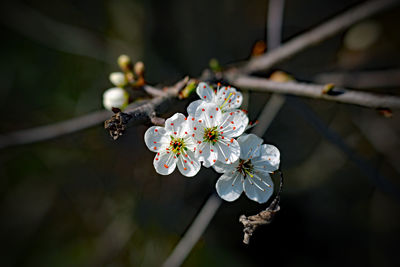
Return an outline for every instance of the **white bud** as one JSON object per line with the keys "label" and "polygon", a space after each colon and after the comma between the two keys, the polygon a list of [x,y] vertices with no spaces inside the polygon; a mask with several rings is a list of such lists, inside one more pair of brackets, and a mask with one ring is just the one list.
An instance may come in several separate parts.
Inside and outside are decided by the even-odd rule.
{"label": "white bud", "polygon": [[103,104],[106,109],[111,110],[112,110],[113,107],[118,108],[122,110],[123,109],[128,105],[129,95],[124,89],[118,87],[114,87],[107,90],[103,93]]}
{"label": "white bud", "polygon": [[124,86],[126,83],[125,75],[121,72],[114,72],[109,75],[109,80],[116,86]]}

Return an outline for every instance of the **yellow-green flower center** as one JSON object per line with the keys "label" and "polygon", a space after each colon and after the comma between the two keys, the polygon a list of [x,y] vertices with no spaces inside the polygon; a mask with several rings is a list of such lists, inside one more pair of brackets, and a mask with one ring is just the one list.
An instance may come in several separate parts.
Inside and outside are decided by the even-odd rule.
{"label": "yellow-green flower center", "polygon": [[170,146],[170,150],[175,154],[179,156],[181,153],[187,150],[187,146],[186,148],[184,140],[183,138],[176,138],[172,136],[171,137]]}
{"label": "yellow-green flower center", "polygon": [[214,144],[219,140],[220,133],[217,130],[218,127],[217,126],[210,128],[206,128],[204,131],[203,142],[208,142]]}
{"label": "yellow-green flower center", "polygon": [[240,159],[239,162],[238,166],[236,168],[238,172],[240,172],[245,178],[248,174],[251,177],[253,177],[253,173],[254,167],[250,160],[244,160]]}

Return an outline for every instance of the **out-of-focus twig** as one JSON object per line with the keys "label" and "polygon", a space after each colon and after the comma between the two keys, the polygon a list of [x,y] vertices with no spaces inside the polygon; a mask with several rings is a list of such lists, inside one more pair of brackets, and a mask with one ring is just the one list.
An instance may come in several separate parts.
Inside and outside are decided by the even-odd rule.
{"label": "out-of-focus twig", "polygon": [[0,6],[0,20],[10,28],[48,47],[67,53],[87,57],[104,62],[113,63],[115,55],[107,54],[108,48],[112,46],[118,47],[118,50],[129,50],[129,46],[120,40],[105,38],[86,29],[62,23],[55,20],[42,14],[36,10],[19,1],[5,1]]}
{"label": "out-of-focus twig", "polygon": [[267,50],[270,51],[280,46],[282,37],[282,31],[283,19],[285,0],[268,0],[268,5],[267,26],[266,24],[267,32]]}
{"label": "out-of-focus twig", "polygon": [[270,99],[268,103],[268,104],[265,105],[258,118],[258,124],[254,129],[252,132],[257,135],[262,136],[268,129],[274,119],[285,102],[285,97],[281,95],[277,94],[273,94]]}
{"label": "out-of-focus twig", "polygon": [[349,146],[343,140],[335,131],[331,129],[319,118],[317,114],[299,99],[295,97],[287,97],[288,104],[290,104],[289,107],[295,109],[297,115],[302,116],[306,121],[310,123],[312,127],[344,153],[359,169],[370,181],[370,183],[380,189],[380,190],[393,196],[400,202],[400,190],[397,185],[393,183],[382,174],[377,171],[372,165]]}
{"label": "out-of-focus twig", "polygon": [[344,30],[355,23],[379,12],[389,8],[398,3],[398,0],[372,0],[367,2],[366,2],[341,14],[313,29],[296,37],[280,46],[280,47],[266,54],[252,59],[236,70],[239,73],[250,73],[269,69],[274,66],[310,47]]}
{"label": "out-of-focus twig", "polygon": [[173,267],[180,266],[186,258],[205,230],[218,209],[223,201],[219,197],[214,194],[212,194],[207,200],[196,217],[188,230],[179,242],[165,262],[163,263],[162,267]]}
{"label": "out-of-focus twig", "polygon": [[353,72],[322,73],[317,75],[314,79],[315,82],[324,84],[327,83],[333,83],[338,86],[342,86],[359,89],[370,88],[398,87],[400,86],[400,69],[393,69],[389,70],[377,70],[373,71]]}
{"label": "out-of-focus twig", "polygon": [[400,174],[399,156],[400,146],[398,134],[386,123],[386,119],[381,117],[376,117],[369,115],[363,114],[356,113],[358,114],[352,114],[352,120],[354,124],[358,127],[361,132],[372,145],[374,149],[383,155],[397,172]]}
{"label": "out-of-focus twig", "polygon": [[335,87],[328,93],[322,93],[326,85],[309,84],[296,82],[286,82],[284,83],[271,81],[267,79],[247,76],[239,76],[229,82],[232,84],[240,88],[246,88],[250,90],[265,92],[269,92],[294,95],[314,98],[344,103],[357,105],[370,108],[385,108],[400,109],[400,97],[388,95],[377,94],[351,90]]}
{"label": "out-of-focus twig", "polygon": [[110,111],[105,110],[102,110],[61,122],[49,125],[41,126],[25,130],[18,131],[6,134],[0,135],[0,149],[3,148],[17,145],[21,145],[28,144],[51,139],[75,132],[91,127],[102,122],[112,114]]}

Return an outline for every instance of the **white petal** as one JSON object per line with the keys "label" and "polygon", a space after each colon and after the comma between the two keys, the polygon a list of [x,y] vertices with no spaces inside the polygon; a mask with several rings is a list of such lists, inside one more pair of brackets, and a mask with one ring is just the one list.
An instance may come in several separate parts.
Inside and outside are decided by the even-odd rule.
{"label": "white petal", "polygon": [[189,124],[186,117],[182,114],[180,113],[176,113],[171,117],[166,120],[165,124],[165,128],[167,132],[173,136],[182,137],[185,133],[189,131]]}
{"label": "white petal", "polygon": [[265,144],[261,146],[260,157],[254,158],[252,159],[252,163],[253,163],[255,167],[262,169],[263,169],[269,172],[273,172],[279,168],[280,158],[280,153],[278,149],[275,146],[267,144]]}
{"label": "white petal", "polygon": [[208,103],[203,101],[198,107],[196,111],[195,116],[196,120],[200,123],[204,123],[205,127],[209,127],[207,128],[218,126],[221,122],[222,116],[223,116],[221,111],[219,107],[213,103]]}
{"label": "white petal", "polygon": [[223,111],[228,111],[239,108],[242,103],[243,97],[241,93],[234,88],[232,87],[222,87],[218,92],[216,98],[216,102],[220,107]]}
{"label": "white petal", "polygon": [[145,143],[149,150],[150,150],[154,152],[160,152],[169,145],[170,139],[168,135],[163,127],[155,126],[151,126],[145,133],[144,137]]}
{"label": "white petal", "polygon": [[269,175],[267,174],[265,175],[255,175],[252,177],[246,176],[244,183],[244,190],[248,198],[259,203],[265,203],[270,198],[273,193],[273,183]]}
{"label": "white petal", "polygon": [[253,134],[243,134],[243,135],[239,137],[237,141],[239,142],[240,146],[240,158],[245,160],[255,158],[260,156],[261,144],[263,143],[263,139],[262,139],[257,136]]}
{"label": "white petal", "polygon": [[228,173],[234,171],[238,165],[239,161],[237,161],[233,163],[229,164],[225,164],[219,161],[218,161],[212,166],[215,171],[219,173]]}
{"label": "white petal", "polygon": [[216,160],[217,162],[218,155],[215,147],[212,145],[208,143],[204,143],[203,141],[198,147],[196,151],[196,157],[201,161],[203,161],[203,165],[208,168],[215,164]]}
{"label": "white petal", "polygon": [[216,149],[218,153],[218,161],[220,161],[227,164],[232,163],[238,160],[240,155],[240,146],[238,142],[233,138],[229,139],[225,138],[224,139],[220,139],[215,145]]}
{"label": "white petal", "polygon": [[190,116],[195,116],[195,114],[197,107],[204,101],[200,100],[196,100],[196,101],[191,102],[187,108],[187,111]]}
{"label": "white petal", "polygon": [[202,82],[197,86],[197,87],[196,91],[200,98],[205,101],[210,102],[214,101],[215,95],[215,94],[212,88],[209,87],[206,83]]}
{"label": "white petal", "polygon": [[236,200],[240,196],[243,191],[242,177],[243,176],[236,172],[235,171],[232,175],[231,171],[230,173],[226,173],[221,176],[218,180],[216,184],[216,189],[219,196],[223,199],[230,202]]}
{"label": "white petal", "polygon": [[179,170],[184,176],[191,177],[195,176],[198,172],[200,170],[201,166],[200,162],[195,158],[195,154],[193,152],[189,151],[188,150],[187,154],[181,155],[179,156],[177,165]]}
{"label": "white petal", "polygon": [[202,142],[203,140],[204,135],[206,126],[205,125],[204,121],[202,121],[200,122],[193,117],[190,118],[192,119],[189,119],[191,123],[190,130],[192,134],[192,137],[196,140],[196,144],[198,140],[199,141]]}
{"label": "white petal", "polygon": [[228,112],[223,114],[222,120],[223,122],[220,127],[221,131],[223,131],[224,135],[231,137],[237,137],[241,135],[244,131],[245,130],[247,125],[248,125],[249,120],[247,116],[244,112],[240,110],[236,110],[228,113]]}
{"label": "white petal", "polygon": [[164,151],[162,152],[157,154],[154,159],[153,164],[157,172],[158,173],[162,175],[168,175],[172,173],[175,170],[178,158],[173,154],[175,153],[168,153]]}

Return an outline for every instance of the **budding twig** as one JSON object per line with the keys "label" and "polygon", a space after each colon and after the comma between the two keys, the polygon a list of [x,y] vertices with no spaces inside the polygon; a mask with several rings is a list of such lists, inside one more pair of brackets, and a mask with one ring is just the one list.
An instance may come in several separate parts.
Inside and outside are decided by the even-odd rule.
{"label": "budding twig", "polygon": [[299,96],[308,97],[338,102],[357,105],[370,108],[383,108],[400,109],[400,97],[389,95],[377,94],[365,92],[349,90],[344,88],[336,87],[329,91],[329,93],[323,93],[326,85],[311,84],[295,82],[283,82],[285,83],[271,81],[267,79],[247,76],[239,76],[229,81],[234,85],[240,88],[244,88],[255,91],[266,92],[295,95]]}
{"label": "budding twig", "polygon": [[344,30],[355,23],[379,12],[389,8],[400,2],[397,0],[371,0],[347,11],[341,14],[313,29],[287,42],[270,53],[252,59],[242,67],[238,69],[238,72],[243,73],[250,73],[269,69],[274,66],[310,47],[317,44],[326,39]]}

